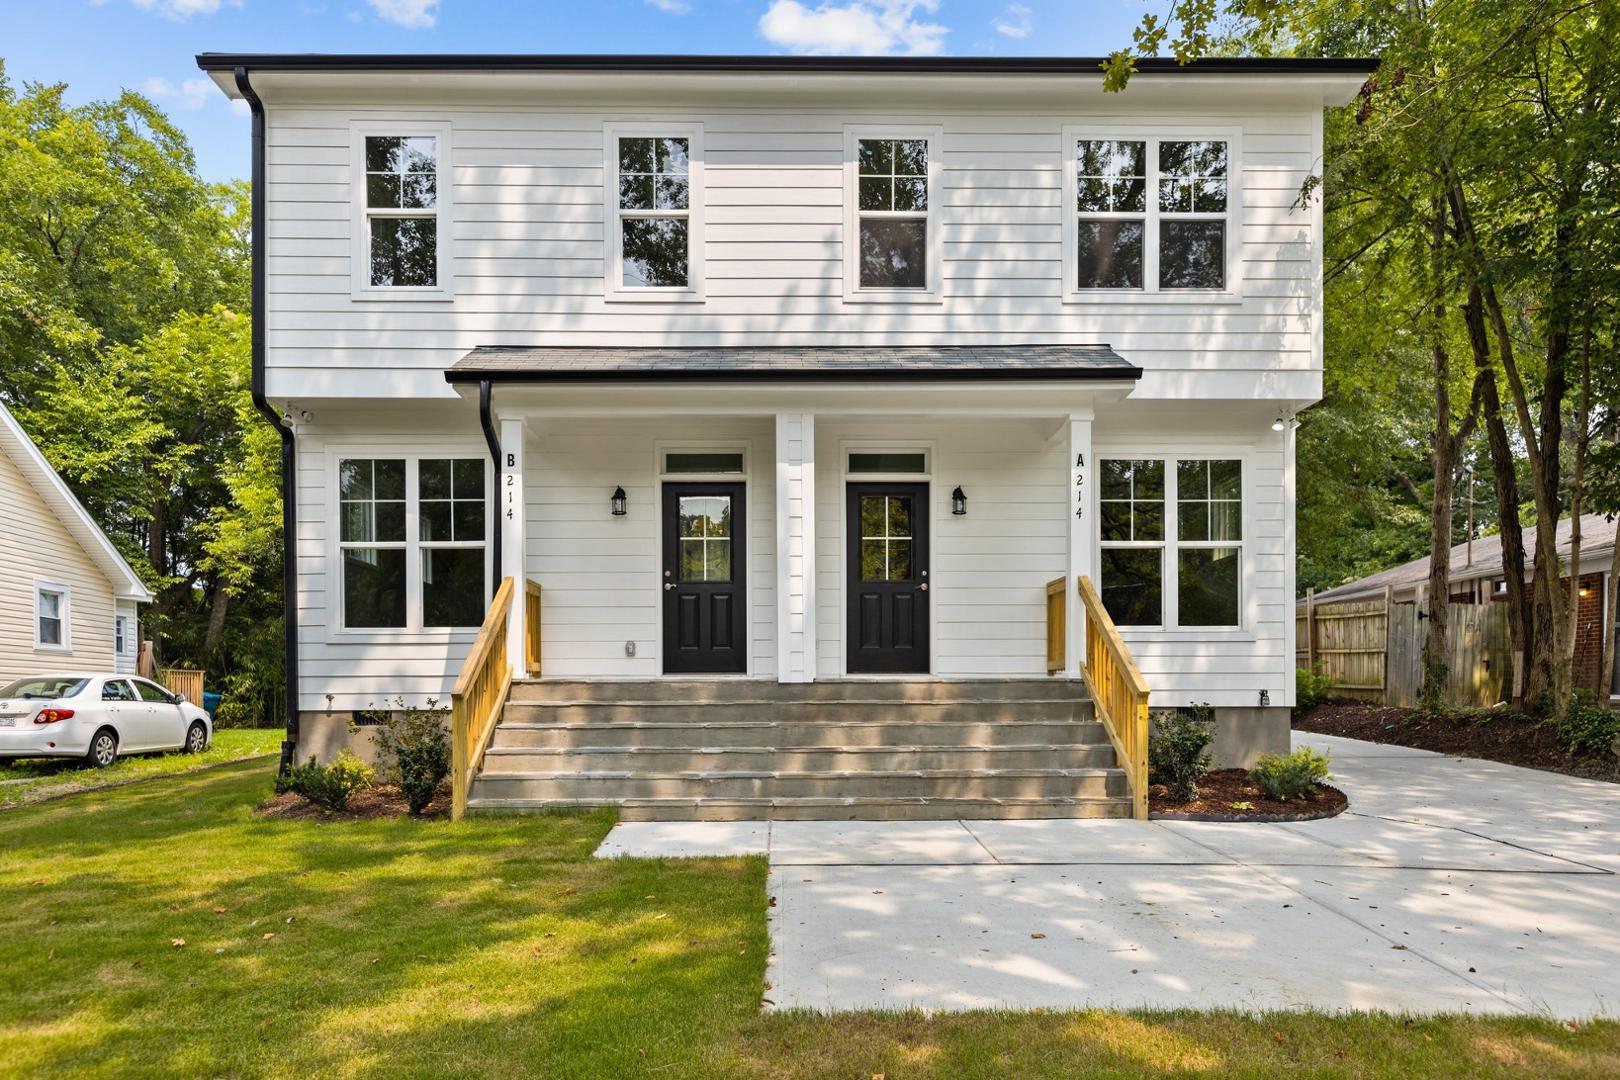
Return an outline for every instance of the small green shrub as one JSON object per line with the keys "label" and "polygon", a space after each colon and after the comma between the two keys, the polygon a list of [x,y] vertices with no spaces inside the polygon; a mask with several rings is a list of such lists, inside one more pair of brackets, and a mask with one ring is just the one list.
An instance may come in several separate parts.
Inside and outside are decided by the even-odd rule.
{"label": "small green shrub", "polygon": [[292,792],[321,808],[333,812],[345,809],[352,795],[370,785],[374,776],[374,770],[345,748],[329,765],[322,765],[312,757],[302,765],[295,764],[276,780],[275,789],[278,794]]}
{"label": "small green shrub", "polygon": [[1212,760],[1206,749],[1213,737],[1214,717],[1213,706],[1201,704],[1160,714],[1153,723],[1149,740],[1149,761],[1150,783],[1163,784],[1174,802],[1185,802],[1196,798],[1198,781],[1208,772]]}
{"label": "small green shrub", "polygon": [[1599,707],[1588,692],[1576,695],[1566,711],[1557,721],[1557,729],[1560,740],[1572,753],[1583,756],[1610,753],[1620,732],[1620,713]]}
{"label": "small green shrub", "polygon": [[1331,678],[1317,670],[1305,668],[1296,668],[1296,702],[1293,712],[1297,714],[1307,711],[1329,700],[1334,684]]}
{"label": "small green shrub", "polygon": [[403,705],[376,728],[375,743],[385,763],[387,778],[398,785],[405,796],[411,815],[420,815],[431,802],[436,791],[449,774],[451,767],[451,742],[444,724],[446,710],[436,708],[436,701],[430,699],[425,710]]}
{"label": "small green shrub", "polygon": [[1268,798],[1284,801],[1313,794],[1318,785],[1329,778],[1329,758],[1307,747],[1302,747],[1286,755],[1276,754],[1262,755],[1250,773],[1250,778]]}

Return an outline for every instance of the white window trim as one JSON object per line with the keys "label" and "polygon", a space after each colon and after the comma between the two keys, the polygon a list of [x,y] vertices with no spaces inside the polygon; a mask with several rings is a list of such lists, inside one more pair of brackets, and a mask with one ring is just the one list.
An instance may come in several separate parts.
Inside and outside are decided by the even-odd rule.
{"label": "white window trim", "polygon": [[[654,470],[659,481],[726,482],[746,479],[752,477],[751,443],[744,441],[721,441],[717,442],[681,440],[657,441]],[[740,454],[742,459],[742,470],[735,472],[670,472],[666,467],[666,456],[671,453]]]}
{"label": "white window trim", "polygon": [[[701,303],[706,299],[705,249],[705,203],[703,126],[700,122],[610,121],[603,125],[604,299],[609,302]],[[618,142],[620,138],[641,138],[668,137],[688,139],[689,205],[685,215],[688,225],[688,285],[684,287],[635,287],[622,285],[621,263],[622,249],[621,209],[619,205]],[[632,216],[681,216],[680,212],[631,211]]]}
{"label": "white window trim", "polygon": [[[350,124],[351,278],[351,299],[356,301],[441,302],[453,299],[453,197],[452,126],[446,122],[355,121]],[[436,137],[436,249],[438,285],[432,286],[375,286],[370,283],[369,258],[370,229],[366,193],[365,142],[366,136],[398,136],[423,135]]]}
{"label": "white window trim", "polygon": [[[73,653],[71,624],[72,618],[71,586],[65,583],[43,579],[34,579],[34,602],[33,647],[35,651],[68,654]],[[41,600],[44,593],[51,593],[61,596],[59,612],[62,625],[62,640],[60,644],[46,643],[40,637]]]}
{"label": "white window trim", "polygon": [[[329,609],[333,614],[327,629],[329,642],[386,643],[406,638],[423,643],[451,643],[472,642],[479,627],[425,627],[423,621],[421,551],[433,548],[478,547],[477,542],[424,542],[419,539],[419,462],[423,460],[477,459],[483,462],[486,498],[484,550],[485,594],[484,606],[487,610],[493,575],[493,531],[498,521],[494,508],[496,485],[487,450],[464,447],[407,450],[394,445],[349,445],[330,448],[327,474],[329,522],[333,523],[327,540]],[[342,515],[340,480],[342,460],[402,460],[406,462],[405,517],[405,540],[401,542],[346,542],[341,541]],[[398,628],[346,627],[343,551],[348,547],[406,550],[406,625]]]}
{"label": "white window trim", "polygon": [[[1117,303],[1123,300],[1154,304],[1211,303],[1242,303],[1242,128],[1206,126],[1169,128],[1114,125],[1066,125],[1062,128],[1063,184],[1061,207],[1063,226],[1063,303]],[[1159,282],[1158,145],[1160,141],[1220,140],[1228,143],[1228,174],[1225,285],[1223,289],[1160,289]],[[1078,285],[1078,212],[1075,205],[1078,177],[1075,143],[1089,139],[1139,141],[1147,143],[1147,207],[1144,213],[1143,287],[1139,289],[1080,289]],[[1121,212],[1117,214],[1087,214],[1088,218],[1138,218],[1138,214]],[[1171,215],[1172,219],[1180,217],[1202,218],[1209,215]]]}
{"label": "white window trim", "polygon": [[114,648],[115,656],[128,656],[131,639],[129,626],[131,621],[129,616],[125,614],[114,614]]}
{"label": "white window trim", "polygon": [[[1097,582],[1102,585],[1101,552],[1105,549],[1159,549],[1161,562],[1161,624],[1117,627],[1123,637],[1143,640],[1216,638],[1222,640],[1255,640],[1258,614],[1252,609],[1254,594],[1251,537],[1254,521],[1252,492],[1254,469],[1251,453],[1241,449],[1172,451],[1110,446],[1093,450],[1099,471],[1103,460],[1159,460],[1165,464],[1165,525],[1163,541],[1102,541],[1100,471],[1092,538],[1098,554]],[[1179,567],[1175,555],[1180,548],[1176,462],[1198,460],[1239,460],[1242,489],[1240,529],[1242,539],[1234,541],[1186,541],[1187,549],[1238,547],[1239,553],[1237,608],[1240,622],[1230,626],[1179,626]]]}
{"label": "white window trim", "polygon": [[[862,125],[844,126],[844,241],[842,245],[844,266],[844,301],[855,303],[942,303],[942,241],[940,235],[939,199],[942,188],[943,127],[939,125]],[[926,140],[928,145],[926,233],[926,289],[863,288],[860,284],[859,233],[861,215],[858,196],[859,164],[858,144],[862,139]]]}

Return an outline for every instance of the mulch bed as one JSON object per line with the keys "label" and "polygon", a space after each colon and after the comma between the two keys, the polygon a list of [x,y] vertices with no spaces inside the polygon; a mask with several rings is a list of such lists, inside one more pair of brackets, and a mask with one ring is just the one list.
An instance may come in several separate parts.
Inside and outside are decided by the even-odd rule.
{"label": "mulch bed", "polygon": [[[1164,785],[1152,785],[1149,790],[1150,817],[1179,820],[1277,822],[1312,820],[1336,816],[1348,807],[1348,799],[1341,790],[1326,784],[1319,785],[1314,795],[1293,800],[1276,800],[1266,797],[1241,768],[1209,771],[1198,784],[1198,796],[1189,802],[1171,803]],[[1233,803],[1248,803],[1245,809],[1233,809]]]}
{"label": "mulch bed", "polygon": [[[291,820],[350,821],[406,817],[408,812],[406,799],[397,787],[379,785],[360,791],[351,797],[345,811],[328,812],[292,793],[277,795],[258,806],[257,813],[262,816]],[[450,811],[451,793],[446,789],[439,792],[423,813],[422,818],[448,818]]]}
{"label": "mulch bed", "polygon": [[1555,725],[1503,709],[1473,711],[1450,717],[1429,718],[1413,709],[1349,702],[1324,704],[1294,718],[1292,726],[1296,730],[1416,748],[1614,782],[1620,781],[1620,763],[1611,755],[1580,757],[1570,753],[1559,740]]}

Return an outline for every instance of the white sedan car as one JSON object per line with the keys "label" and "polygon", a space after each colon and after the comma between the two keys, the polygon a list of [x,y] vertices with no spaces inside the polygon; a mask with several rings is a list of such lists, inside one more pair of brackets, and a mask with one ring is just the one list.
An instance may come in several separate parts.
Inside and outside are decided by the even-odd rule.
{"label": "white sedan car", "polygon": [[110,766],[121,754],[179,750],[197,754],[210,744],[213,724],[204,710],[150,681],[135,676],[71,673],[27,677],[0,688],[0,759],[27,757],[81,757],[92,766]]}

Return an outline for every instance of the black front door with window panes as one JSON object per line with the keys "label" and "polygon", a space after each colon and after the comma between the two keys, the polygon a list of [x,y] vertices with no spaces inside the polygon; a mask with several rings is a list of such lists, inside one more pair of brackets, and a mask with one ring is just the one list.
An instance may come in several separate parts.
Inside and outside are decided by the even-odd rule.
{"label": "black front door with window panes", "polygon": [[847,671],[852,674],[885,673],[926,673],[930,670],[928,585],[929,580],[928,485],[924,483],[853,483],[848,485],[847,520],[848,524]]}
{"label": "black front door with window panes", "polygon": [[746,562],[744,485],[739,483],[668,483],[663,488],[663,521],[664,671],[668,673],[741,673],[747,670],[745,566]]}

